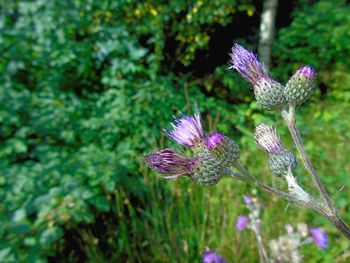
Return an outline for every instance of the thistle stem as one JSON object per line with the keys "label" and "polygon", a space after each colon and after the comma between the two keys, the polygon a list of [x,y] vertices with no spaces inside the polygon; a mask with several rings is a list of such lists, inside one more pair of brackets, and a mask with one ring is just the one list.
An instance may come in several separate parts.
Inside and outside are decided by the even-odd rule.
{"label": "thistle stem", "polygon": [[257,186],[267,191],[279,196],[284,199],[291,202],[294,202],[295,198],[291,195],[269,186],[256,179],[254,176],[249,173],[249,172],[241,163],[237,162],[235,165],[235,166],[240,173],[244,176],[247,182],[253,184],[251,185]]}
{"label": "thistle stem", "polygon": [[234,176],[237,174],[229,169],[226,171],[234,177],[239,179],[243,177],[245,182],[247,182],[255,186],[257,186],[267,191],[272,193],[289,202],[295,203],[313,210],[316,211],[328,219],[343,235],[350,240],[350,229],[342,219],[322,202],[317,201],[317,200],[307,193],[303,192],[309,196],[306,200],[297,195],[284,192],[269,186],[257,180],[246,170],[242,164],[236,163],[235,167],[237,168],[242,175],[240,177]]}
{"label": "thistle stem", "polygon": [[329,216],[325,215],[328,220],[341,232],[344,236],[350,240],[350,229],[342,219],[337,215],[333,215]]}
{"label": "thistle stem", "polygon": [[289,112],[285,111],[286,110],[282,111],[282,115],[287,125],[295,144],[300,155],[301,155],[302,161],[306,169],[312,177],[313,182],[317,188],[322,197],[325,201],[332,212],[336,215],[336,209],[333,202],[331,198],[326,191],[316,171],[307,155],[299,132],[296,126],[295,109],[295,105],[289,105]]}
{"label": "thistle stem", "polygon": [[256,225],[257,229],[253,229],[254,234],[255,233],[257,241],[257,245],[259,254],[260,260],[262,263],[269,263],[269,260],[268,255],[264,246],[261,234],[261,231],[258,225],[257,227]]}
{"label": "thistle stem", "polygon": [[338,216],[336,208],[333,201],[325,189],[318,175],[309,158],[306,153],[300,134],[296,126],[295,105],[291,104],[289,107],[289,111],[283,110],[282,112],[282,116],[286,123],[298,151],[301,156],[304,166],[311,176],[314,183],[323,199],[327,205],[328,209],[324,209],[323,205],[320,206],[321,210],[314,207],[313,209],[317,211],[326,217],[342,234],[350,240],[350,229],[342,219]]}

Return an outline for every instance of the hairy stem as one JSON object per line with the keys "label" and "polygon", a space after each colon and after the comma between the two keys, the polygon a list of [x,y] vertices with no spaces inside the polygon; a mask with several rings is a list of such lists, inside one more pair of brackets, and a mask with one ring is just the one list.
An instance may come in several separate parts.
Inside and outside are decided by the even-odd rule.
{"label": "hairy stem", "polygon": [[256,226],[256,229],[253,229],[254,234],[255,233],[257,241],[257,245],[259,254],[260,260],[262,263],[269,263],[269,260],[268,255],[265,248],[262,238],[261,231],[259,226]]}
{"label": "hairy stem", "polygon": [[329,221],[345,236],[350,240],[350,229],[342,219],[337,215],[333,215],[329,216],[326,216]]}
{"label": "hairy stem", "polygon": [[256,179],[256,178],[247,171],[241,163],[237,162],[235,165],[235,166],[238,170],[246,179],[246,181],[255,186],[257,186],[267,191],[279,196],[284,199],[288,201],[292,202],[296,199],[291,195],[289,194],[269,186]]}
{"label": "hairy stem", "polygon": [[[269,186],[257,180],[246,170],[242,164],[238,162],[235,166],[241,174],[241,177],[234,176],[238,174],[229,169],[227,171],[231,176],[242,180],[251,184],[259,187],[278,196],[283,199],[289,202],[295,203],[313,210],[316,211],[327,218],[344,236],[350,240],[350,229],[342,219],[327,206],[324,203],[317,200],[303,190],[303,195],[307,194],[308,198],[306,199],[299,195],[284,192]],[[292,181],[295,187],[296,182]],[[298,184],[297,188],[301,187]],[[241,179],[242,177],[245,179]]]}
{"label": "hairy stem", "polygon": [[286,123],[296,146],[299,153],[301,155],[304,166],[311,176],[313,181],[322,197],[326,203],[328,207],[328,209],[321,211],[317,209],[313,209],[324,215],[344,236],[350,240],[350,229],[342,219],[338,216],[336,208],[333,201],[325,189],[316,171],[307,155],[299,132],[296,126],[295,105],[289,105],[289,111],[283,110],[282,112],[282,116]]}
{"label": "hairy stem", "polygon": [[336,209],[333,202],[331,198],[326,191],[316,171],[307,155],[299,132],[296,127],[295,108],[294,104],[289,106],[289,112],[283,111],[282,115],[287,125],[295,144],[300,155],[301,155],[302,161],[306,169],[312,177],[313,182],[317,188],[322,197],[325,201],[334,214],[336,214]]}

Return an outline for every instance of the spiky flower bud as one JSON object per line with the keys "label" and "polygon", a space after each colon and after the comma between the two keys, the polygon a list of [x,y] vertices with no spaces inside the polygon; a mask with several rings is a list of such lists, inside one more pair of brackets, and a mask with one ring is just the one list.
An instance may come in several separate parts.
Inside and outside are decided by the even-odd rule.
{"label": "spiky flower bud", "polygon": [[190,176],[193,172],[193,168],[196,164],[196,159],[188,157],[174,150],[170,149],[165,149],[160,151],[152,153],[146,156],[145,159],[148,165],[153,169],[162,174],[168,175],[164,178],[169,179],[176,178],[180,176]]}
{"label": "spiky flower bud", "polygon": [[212,154],[218,159],[220,159],[225,167],[230,167],[235,163],[238,161],[240,154],[239,146],[234,141],[229,138],[218,132],[213,132],[207,136],[206,141],[205,139],[205,144]]}
{"label": "spiky flower bud", "polygon": [[181,176],[189,176],[193,181],[199,185],[204,186],[211,186],[217,184],[224,175],[224,167],[221,161],[217,159],[211,154],[209,150],[203,151],[194,158],[184,156],[184,155],[174,150],[170,149],[165,149],[158,152],[152,153],[145,157],[146,162],[151,168],[162,174],[166,175],[164,179],[173,179],[177,178]]}
{"label": "spiky flower bud", "polygon": [[224,175],[224,171],[226,167],[223,164],[222,160],[215,158],[211,152],[207,149],[203,149],[196,157],[196,164],[193,168],[193,171],[191,177],[198,185],[203,186],[211,186],[217,184]]}
{"label": "spiky flower bud", "polygon": [[247,50],[238,44],[235,44],[232,48],[230,67],[236,69],[246,80],[250,82],[254,89],[254,93],[257,101],[262,107],[268,110],[279,109],[284,105],[286,101],[283,90],[284,88],[282,85],[268,76],[257,58],[251,51]]}
{"label": "spiky flower bud", "polygon": [[284,92],[285,92],[285,96],[287,100],[289,103],[293,103],[296,105],[300,105],[308,99],[311,95],[313,88],[314,81],[316,76],[316,72],[313,68],[309,66],[305,66],[296,71],[296,72],[291,78],[286,85]]}
{"label": "spiky flower bud", "polygon": [[201,122],[200,114],[197,108],[195,115],[190,117],[183,114],[181,119],[177,119],[174,115],[175,124],[171,123],[173,129],[172,133],[164,129],[164,132],[178,143],[186,147],[190,148],[194,146],[199,142],[204,141],[204,133]]}
{"label": "spiky flower bud", "polygon": [[282,144],[279,136],[276,129],[273,126],[264,124],[261,124],[256,128],[254,136],[257,145],[269,153],[276,153],[281,152],[284,148]]}
{"label": "spiky flower bud", "polygon": [[293,173],[297,165],[297,162],[295,156],[290,152],[284,149],[283,150],[277,153],[270,153],[269,156],[269,165],[272,172],[278,176],[285,176],[287,173],[289,168]]}
{"label": "spiky flower bud", "polygon": [[284,148],[282,144],[279,136],[276,129],[270,125],[262,124],[257,127],[254,135],[257,145],[269,153],[269,165],[273,173],[279,176],[285,176],[290,168],[292,172],[295,170],[297,163],[295,156],[290,152]]}

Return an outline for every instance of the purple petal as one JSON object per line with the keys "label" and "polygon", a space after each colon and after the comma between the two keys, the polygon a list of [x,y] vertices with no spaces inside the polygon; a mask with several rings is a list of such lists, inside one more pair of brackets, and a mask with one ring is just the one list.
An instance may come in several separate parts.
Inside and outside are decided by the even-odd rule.
{"label": "purple petal", "polygon": [[151,168],[163,174],[167,175],[166,179],[173,179],[185,175],[191,175],[192,169],[196,162],[196,159],[188,157],[174,150],[170,149],[165,149],[160,151],[152,153],[145,157],[146,162]]}
{"label": "purple petal", "polygon": [[243,195],[243,199],[245,204],[247,205],[251,205],[253,202],[252,198],[251,197],[247,195]]}
{"label": "purple petal", "polygon": [[180,112],[182,118],[178,119],[174,116],[175,124],[171,123],[172,127],[173,127],[173,131],[169,131],[164,129],[164,131],[169,137],[173,139],[178,143],[184,146],[188,147],[192,147],[198,142],[204,140],[204,132],[202,126],[198,109],[197,109],[195,115],[190,117]]}
{"label": "purple petal", "polygon": [[232,53],[229,55],[231,56],[230,67],[235,69],[247,80],[253,85],[255,85],[262,79],[268,80],[270,79],[266,74],[264,69],[255,55],[250,51],[244,48],[238,44],[235,44],[232,48]]}
{"label": "purple petal", "polygon": [[322,248],[323,249],[328,247],[328,237],[326,233],[324,232],[319,228],[311,228],[310,230],[310,234],[312,238],[318,247]]}
{"label": "purple petal", "polygon": [[226,263],[226,261],[219,255],[214,251],[204,251],[202,255],[202,263]]}
{"label": "purple petal", "polygon": [[254,135],[255,140],[258,146],[270,153],[277,153],[282,151],[283,150],[283,146],[282,144],[279,136],[276,129],[273,126],[264,124],[260,124],[258,127],[257,125]]}
{"label": "purple petal", "polygon": [[246,216],[241,216],[243,215],[239,216],[238,217],[236,223],[236,229],[239,231],[241,231],[245,229],[249,221],[248,217]]}
{"label": "purple petal", "polygon": [[224,139],[225,138],[224,135],[218,132],[214,132],[207,136],[205,144],[209,149],[213,149],[220,145]]}

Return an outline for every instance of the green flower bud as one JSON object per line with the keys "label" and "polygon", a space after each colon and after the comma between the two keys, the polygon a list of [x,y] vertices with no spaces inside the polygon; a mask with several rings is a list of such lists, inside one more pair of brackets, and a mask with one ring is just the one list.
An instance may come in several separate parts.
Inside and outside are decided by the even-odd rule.
{"label": "green flower bud", "polygon": [[297,162],[295,156],[290,152],[284,149],[282,151],[275,153],[269,153],[269,163],[271,171],[278,176],[284,176],[287,174],[289,167],[293,173],[297,165]]}
{"label": "green flower bud", "polygon": [[240,156],[240,150],[238,144],[229,138],[218,132],[214,132],[207,136],[205,143],[206,146],[214,156],[215,158],[220,159],[223,164],[224,167],[229,168],[237,162]]}
{"label": "green flower bud", "polygon": [[201,186],[211,186],[217,184],[224,174],[225,167],[220,159],[215,158],[212,154],[209,149],[202,148],[201,152],[196,156],[196,165],[192,169],[192,173],[191,177],[194,182]]}
{"label": "green flower bud", "polygon": [[300,105],[304,102],[311,96],[313,89],[313,84],[315,79],[316,73],[314,69],[308,66],[307,66],[300,68],[291,78],[286,85],[285,90],[285,96],[287,100],[289,103],[293,103],[296,105]]}
{"label": "green flower bud", "polygon": [[284,87],[279,83],[269,78],[265,78],[267,79],[261,79],[254,87],[254,92],[257,102],[264,108],[268,110],[276,110],[281,109],[286,102],[286,100],[284,96],[284,91],[283,93]]}

